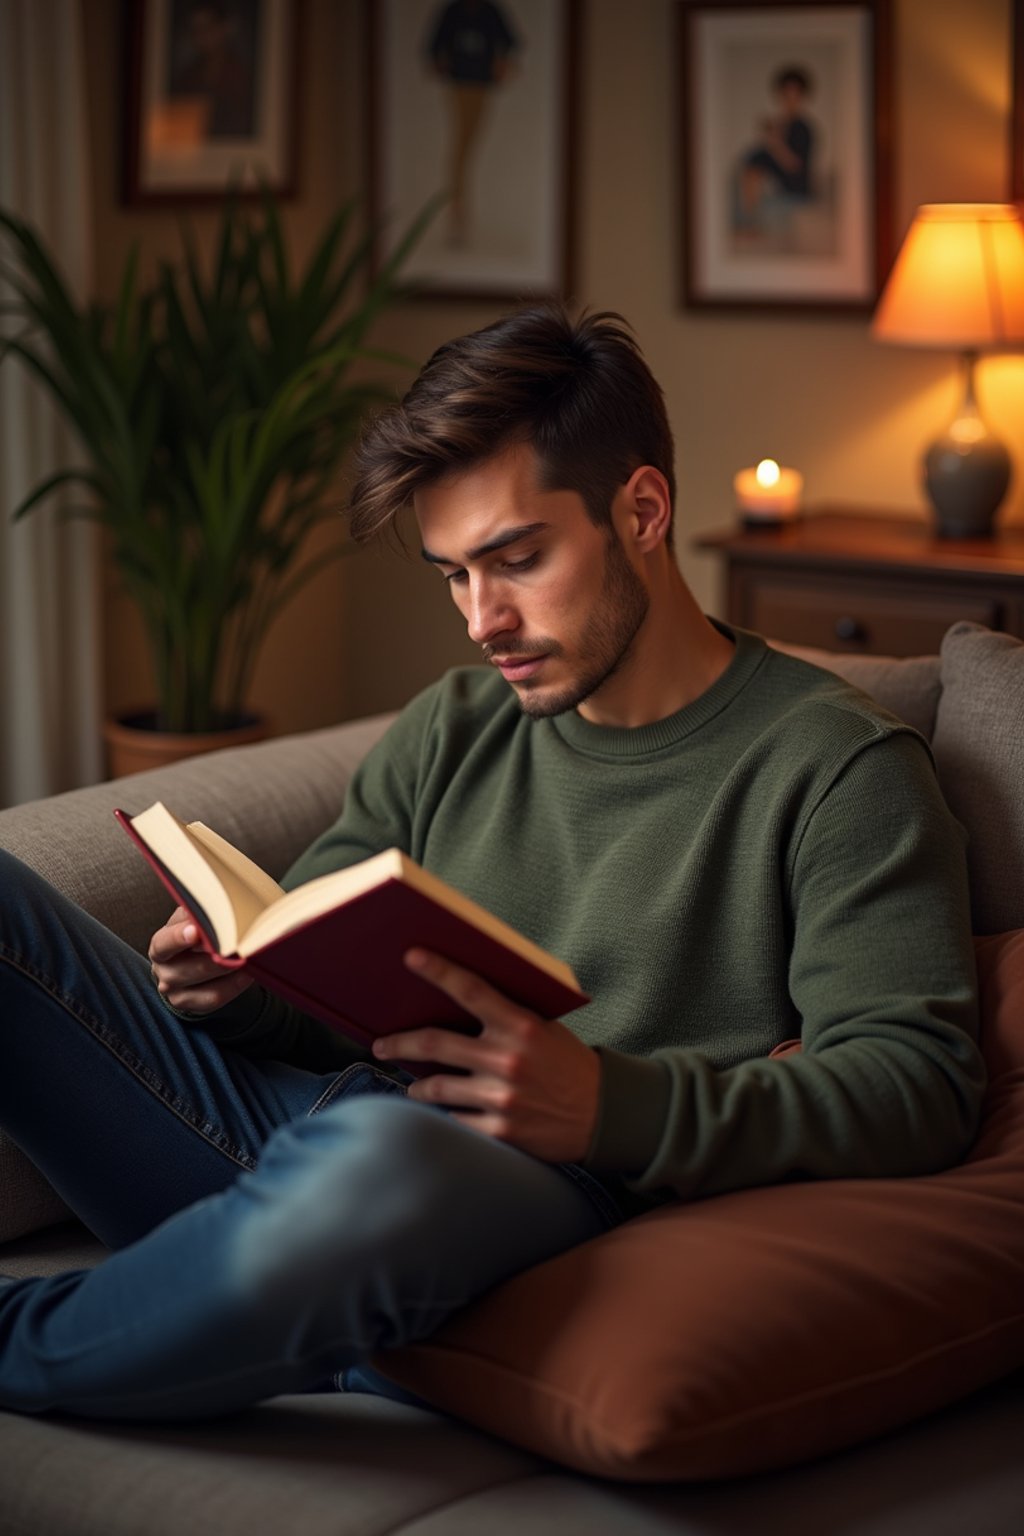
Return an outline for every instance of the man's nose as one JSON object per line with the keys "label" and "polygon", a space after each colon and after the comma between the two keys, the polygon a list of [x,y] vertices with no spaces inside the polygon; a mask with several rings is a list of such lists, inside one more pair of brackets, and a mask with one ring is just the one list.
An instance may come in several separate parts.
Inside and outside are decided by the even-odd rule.
{"label": "man's nose", "polygon": [[504,597],[489,583],[482,582],[471,586],[466,618],[469,637],[475,643],[484,645],[494,640],[498,635],[515,631],[518,627],[518,616]]}

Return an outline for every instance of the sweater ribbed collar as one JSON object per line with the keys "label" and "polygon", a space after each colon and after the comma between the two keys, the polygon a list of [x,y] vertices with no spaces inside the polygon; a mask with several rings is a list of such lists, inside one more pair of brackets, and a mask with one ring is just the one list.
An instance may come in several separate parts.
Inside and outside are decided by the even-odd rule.
{"label": "sweater ribbed collar", "polygon": [[712,620],[717,629],[735,642],[734,654],[727,669],[702,695],[669,717],[637,727],[612,727],[597,725],[584,719],[575,709],[548,721],[567,745],[588,756],[620,759],[641,757],[673,747],[701,728],[732,703],[758,670],[767,653],[767,645],[759,635]]}

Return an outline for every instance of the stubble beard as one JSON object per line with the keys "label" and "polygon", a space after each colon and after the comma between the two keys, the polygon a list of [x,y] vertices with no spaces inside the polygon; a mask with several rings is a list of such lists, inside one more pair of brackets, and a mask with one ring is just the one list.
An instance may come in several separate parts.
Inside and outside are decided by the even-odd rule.
{"label": "stubble beard", "polygon": [[[531,679],[517,685],[521,712],[533,719],[547,718],[571,711],[591,697],[618,672],[630,655],[636,636],[648,614],[650,601],[648,591],[626,556],[614,532],[610,532],[603,582],[596,609],[589,617],[580,640],[580,652],[586,669],[581,677],[555,695],[531,696],[535,685]],[[538,642],[529,648],[536,654],[563,655],[563,648],[555,643]]]}

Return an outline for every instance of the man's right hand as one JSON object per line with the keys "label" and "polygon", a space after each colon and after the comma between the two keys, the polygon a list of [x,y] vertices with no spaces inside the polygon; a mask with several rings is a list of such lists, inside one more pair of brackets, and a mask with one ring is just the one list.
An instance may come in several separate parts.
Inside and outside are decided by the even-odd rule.
{"label": "man's right hand", "polygon": [[148,951],[152,974],[160,993],[172,1007],[184,1013],[202,1016],[216,1011],[238,996],[252,984],[252,978],[241,971],[224,971],[201,946],[198,927],[185,909],[179,906],[165,925],[153,934]]}

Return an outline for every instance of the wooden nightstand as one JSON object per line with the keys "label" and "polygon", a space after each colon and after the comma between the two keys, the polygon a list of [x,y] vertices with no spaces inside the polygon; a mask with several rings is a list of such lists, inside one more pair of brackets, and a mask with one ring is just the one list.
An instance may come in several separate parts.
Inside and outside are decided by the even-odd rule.
{"label": "wooden nightstand", "polygon": [[736,527],[696,537],[694,547],[719,553],[725,561],[726,593],[723,616],[729,621],[791,643],[878,654],[907,655],[934,653],[949,625],[964,618],[1024,637],[1024,527],[1002,530],[989,540],[949,540],[936,538],[927,524],[824,508],[782,527]]}

